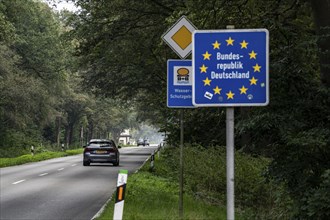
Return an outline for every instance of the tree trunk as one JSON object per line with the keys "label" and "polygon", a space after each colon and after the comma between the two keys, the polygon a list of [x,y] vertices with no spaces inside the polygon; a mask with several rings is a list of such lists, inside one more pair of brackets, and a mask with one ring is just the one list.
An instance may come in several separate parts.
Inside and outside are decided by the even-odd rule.
{"label": "tree trunk", "polygon": [[65,131],[66,146],[68,149],[68,146],[72,144],[73,130],[73,126],[75,126],[71,123],[70,123],[66,126]]}
{"label": "tree trunk", "polygon": [[73,136],[73,131],[74,125],[75,124],[71,123],[69,125],[69,141],[68,142],[70,146],[72,144]]}
{"label": "tree trunk", "polygon": [[113,140],[115,143],[117,145],[119,141],[120,135],[122,132],[122,130],[114,129],[112,130],[111,131],[111,132]]}
{"label": "tree trunk", "polygon": [[86,145],[89,141],[90,140],[89,137],[89,130],[88,126],[85,130],[85,137],[86,137],[84,145]]}
{"label": "tree trunk", "polygon": [[89,138],[89,140],[93,138],[94,138],[94,128],[93,123],[90,123],[89,126],[89,130],[88,128],[89,134],[88,140]]}
{"label": "tree trunk", "polygon": [[65,128],[65,145],[67,149],[69,145],[70,131],[69,126],[68,124]]}
{"label": "tree trunk", "polygon": [[61,131],[61,117],[59,116],[57,117],[56,118],[56,127],[57,125],[56,133],[56,137],[57,147],[60,147],[60,143]]}
{"label": "tree trunk", "polygon": [[80,135],[80,146],[81,148],[84,144],[83,145],[84,139],[84,131],[83,126],[81,126]]}
{"label": "tree trunk", "polygon": [[319,39],[318,38],[318,43],[320,62],[320,77],[322,82],[326,87],[330,86],[330,0],[311,0],[312,7],[314,15],[315,22]]}

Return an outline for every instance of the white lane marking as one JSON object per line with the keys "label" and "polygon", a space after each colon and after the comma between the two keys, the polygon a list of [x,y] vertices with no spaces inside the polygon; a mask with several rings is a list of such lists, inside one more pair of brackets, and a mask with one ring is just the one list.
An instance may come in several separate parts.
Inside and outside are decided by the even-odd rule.
{"label": "white lane marking", "polygon": [[78,164],[72,164],[71,166],[73,167],[77,165]]}
{"label": "white lane marking", "polygon": [[48,175],[48,173],[43,173],[39,175],[40,177],[43,176]]}
{"label": "white lane marking", "polygon": [[13,184],[15,185],[23,182],[27,180],[24,179],[22,180],[20,180],[16,182],[12,183]]}
{"label": "white lane marking", "polygon": [[57,170],[60,171],[64,170],[64,168],[60,168],[60,169]]}

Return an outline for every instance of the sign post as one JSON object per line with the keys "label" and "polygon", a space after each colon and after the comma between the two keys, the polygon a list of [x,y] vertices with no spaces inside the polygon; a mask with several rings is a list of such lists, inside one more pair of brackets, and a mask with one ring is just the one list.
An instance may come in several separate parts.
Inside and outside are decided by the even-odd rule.
{"label": "sign post", "polygon": [[226,110],[226,175],[227,197],[227,219],[230,220],[234,220],[234,200],[235,195],[234,192],[234,160],[234,108],[232,107],[227,107]]}
{"label": "sign post", "polygon": [[[235,218],[235,189],[234,184],[235,180],[234,163],[234,152],[235,154],[234,147],[234,108],[232,107],[227,107],[226,110],[226,183],[227,191],[226,189],[227,195],[227,219],[230,220],[234,220]],[[234,29],[234,26],[227,26],[227,29]]]}
{"label": "sign post", "polygon": [[35,151],[34,150],[34,146],[32,144],[31,149],[31,155],[34,156]]}
{"label": "sign post", "polygon": [[[172,60],[168,60],[168,78],[167,97],[167,106],[171,108],[182,108],[180,111],[180,171],[179,184],[180,188],[179,199],[179,215],[182,220],[183,217],[183,153],[184,131],[183,120],[184,112],[183,108],[190,108],[194,107],[192,103],[191,88],[191,61],[185,60],[178,61]],[[181,59],[185,59],[191,52],[192,42],[192,34],[196,29],[192,23],[183,15],[173,26],[169,28],[162,38],[173,50]]]}
{"label": "sign post", "polygon": [[123,216],[124,201],[125,195],[126,186],[128,173],[128,170],[120,170],[118,175],[117,186],[116,199],[115,204],[113,220],[121,220]]}
{"label": "sign post", "polygon": [[234,107],[241,106],[266,106],[269,102],[268,50],[269,46],[269,34],[267,29],[234,29],[234,26],[228,26],[226,30],[213,30],[195,31],[193,35],[193,56],[192,54],[194,76],[192,89],[193,93],[193,102],[196,107],[226,107],[226,167],[227,189],[227,220],[235,220],[234,209]]}

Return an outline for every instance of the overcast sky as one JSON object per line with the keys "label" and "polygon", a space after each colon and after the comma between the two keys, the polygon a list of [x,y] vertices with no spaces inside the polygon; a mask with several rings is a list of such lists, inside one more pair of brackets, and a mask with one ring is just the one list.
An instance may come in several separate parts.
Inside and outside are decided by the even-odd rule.
{"label": "overcast sky", "polygon": [[[68,11],[73,11],[73,12],[78,10],[72,2],[66,2],[65,0],[61,2],[56,4],[56,7],[55,7],[52,5],[49,6],[54,9],[59,11],[65,9],[70,10]],[[48,1],[43,0],[46,2]]]}

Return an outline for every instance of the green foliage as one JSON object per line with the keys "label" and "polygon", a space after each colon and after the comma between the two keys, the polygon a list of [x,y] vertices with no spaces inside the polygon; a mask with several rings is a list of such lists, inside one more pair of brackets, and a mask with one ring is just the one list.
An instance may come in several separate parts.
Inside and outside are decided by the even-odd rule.
{"label": "green foliage", "polygon": [[[123,100],[132,100],[139,108],[141,113],[139,118],[142,120],[153,118],[157,120],[158,112],[154,110],[162,107],[165,112],[165,101],[166,82],[166,75],[164,71],[166,64],[162,57],[162,53],[160,49],[160,36],[167,24],[163,22],[165,18],[175,7],[175,3],[166,4],[155,2],[127,1],[111,1],[95,2],[93,5],[83,1],[75,1],[82,9],[81,13],[73,17],[71,25],[77,28],[71,31],[78,38],[80,43],[77,52],[80,57],[80,63],[84,70],[83,78],[86,86],[91,90],[96,93]],[[162,118],[158,118],[160,123]]]}
{"label": "green foliage", "polygon": [[[0,87],[1,93],[0,98],[0,120],[1,124],[0,135],[1,140],[0,147],[11,147],[24,148],[35,142],[43,141],[43,130],[53,119],[55,110],[58,87],[61,83],[61,74],[51,65],[55,65],[58,68],[62,68],[63,64],[58,62],[63,54],[60,46],[61,42],[59,38],[59,24],[47,6],[43,3],[36,1],[10,1],[6,0],[0,2],[0,16],[3,20],[7,28],[4,32],[6,35],[0,39],[0,66],[1,74]],[[16,151],[20,153],[20,148]]]}
{"label": "green foliage", "polygon": [[330,170],[328,169],[323,173],[321,182],[319,187],[310,191],[310,192],[306,193],[307,195],[305,201],[307,200],[307,204],[305,208],[307,209],[307,214],[309,218],[314,219],[326,219],[330,218]]}
{"label": "green foliage", "polygon": [[[282,184],[276,184],[273,180],[265,178],[264,174],[270,161],[268,159],[260,157],[252,157],[236,150],[235,155],[235,205],[244,215],[248,219],[289,219],[292,215],[291,207],[292,203]],[[226,206],[226,158],[225,149],[219,146],[215,147],[206,148],[196,145],[196,146],[184,148],[184,177],[185,191],[189,193],[193,193],[195,197],[214,205]],[[176,182],[178,181],[179,148],[169,148],[162,152],[162,158],[155,163],[155,174],[164,177],[169,178]]]}
{"label": "green foliage", "polygon": [[63,22],[70,16],[69,12],[58,14],[52,11],[45,2],[30,0],[25,1],[15,0],[5,0],[0,2],[0,93],[0,140],[1,138],[0,149],[4,148],[3,153],[7,148],[16,149],[12,156],[16,156],[24,153],[25,149],[36,143],[55,144],[59,147],[62,143],[79,146],[91,138],[100,137],[107,138],[110,131],[116,140],[123,129],[132,126],[135,117],[132,107],[128,108],[122,103],[107,99],[97,98],[89,94],[81,88],[81,78],[77,69],[76,58],[72,56],[74,46],[78,40],[68,38],[68,29]]}
{"label": "green foliage", "polygon": [[2,147],[0,147],[0,157],[17,157],[21,155],[23,155],[30,151],[31,146],[38,146],[42,141],[40,138],[40,134],[37,130],[31,129],[27,129],[24,131],[20,131],[13,129],[9,129],[5,134],[5,136],[3,136],[2,143]]}
{"label": "green foliage", "polygon": [[[147,171],[142,171],[130,176],[129,174],[126,188],[125,201],[125,205],[123,217],[125,219],[178,219],[178,185],[166,178],[155,176]],[[225,208],[207,204],[202,201],[196,200],[190,195],[186,194],[184,197],[184,219],[225,219],[226,217]],[[99,220],[112,218],[114,209],[114,200],[113,198],[99,219]],[[241,219],[239,215],[237,219]]]}
{"label": "green foliage", "polygon": [[[161,36],[180,16],[185,15],[200,29],[224,29],[227,24],[233,24],[237,28],[267,28],[270,33],[270,105],[262,108],[236,108],[235,113],[236,148],[252,155],[263,155],[273,158],[268,174],[280,181],[286,183],[300,216],[307,216],[302,204],[303,193],[319,186],[324,170],[329,169],[329,122],[330,90],[320,79],[320,57],[323,69],[330,59],[324,59],[327,48],[324,40],[329,34],[329,28],[321,28],[322,36],[318,34],[317,27],[329,21],[326,12],[324,19],[315,24],[310,1],[287,0],[283,1],[247,1],[243,0],[233,1],[169,1],[165,0],[153,1],[101,1],[90,4],[83,0],[74,0],[82,9],[81,13],[73,18],[71,25],[77,28],[72,31],[81,43],[77,49],[85,73],[83,77],[87,85],[91,85],[94,92],[135,101],[139,108],[139,120],[147,119],[160,125],[161,131],[169,133],[168,142],[174,145],[178,143],[180,131],[178,111],[165,108],[166,98],[166,60],[176,55],[162,42]],[[189,143],[199,143],[204,146],[225,144],[225,115],[223,109],[212,109],[190,109],[185,111],[185,141]],[[324,3],[324,8],[329,7],[323,2],[311,4],[321,10]]]}
{"label": "green foliage", "polygon": [[25,148],[21,147],[3,147],[1,148],[0,149],[0,158],[11,158],[18,157],[22,155],[28,154],[30,151],[28,147]]}
{"label": "green foliage", "polygon": [[30,154],[23,155],[15,158],[0,158],[0,168],[3,167],[18,165],[19,165],[32,162],[36,162],[50,159],[59,157],[70,156],[78,154],[81,154],[83,151],[83,149],[77,149],[73,150],[69,150],[65,152],[51,152],[49,151],[36,154],[34,156]]}
{"label": "green foliage", "polygon": [[6,8],[6,16],[10,22],[14,24],[16,37],[14,49],[21,57],[22,61],[20,64],[21,68],[26,69],[33,75],[47,80],[51,85],[56,82],[54,79],[59,79],[61,75],[61,70],[63,67],[64,62],[62,56],[63,50],[60,39],[59,22],[54,17],[54,15],[46,4],[41,2],[28,0],[28,1],[13,0],[9,1],[2,1]]}
{"label": "green foliage", "polygon": [[[82,10],[76,14],[64,13],[56,14],[43,2],[31,0],[1,0],[0,5],[0,95],[0,147],[16,147],[18,152],[24,152],[27,146],[35,142],[79,144],[92,137],[107,137],[110,130],[115,139],[122,129],[144,120],[158,125],[168,136],[168,142],[175,146],[179,139],[179,111],[166,108],[166,59],[176,56],[160,37],[180,16],[185,15],[200,29],[223,29],[228,24],[234,24],[236,28],[267,28],[270,32],[270,105],[262,108],[236,108],[235,113],[236,148],[252,155],[262,155],[272,158],[267,174],[287,186],[294,203],[298,218],[314,218],[316,189],[323,188],[324,174],[330,167],[329,136],[330,106],[328,78],[328,42],[329,32],[327,12],[321,15],[325,18],[320,20],[318,14],[312,13],[327,7],[323,1],[319,2],[289,0],[277,1],[238,0],[234,1],[204,1],[200,0],[172,1],[167,0],[147,1],[128,0],[98,1],[73,0]],[[187,109],[184,116],[185,130],[185,142],[205,145],[225,145],[225,118],[224,109],[219,108]],[[322,208],[316,218],[328,214]],[[138,114],[133,113],[132,105],[137,106]],[[100,97],[99,99],[86,93],[92,92]],[[244,192],[239,202],[245,204]],[[254,189],[255,194],[263,189]],[[74,49],[77,56],[71,56]],[[60,22],[68,22],[66,27]]]}
{"label": "green foliage", "polygon": [[[310,130],[302,131],[298,133],[289,133],[284,137],[286,138],[283,146],[277,146],[277,154],[270,167],[270,173],[278,179],[286,182],[290,193],[298,208],[297,215],[306,218],[310,218],[308,209],[306,207],[309,200],[313,198],[315,199],[314,194],[315,189],[322,188],[322,179],[327,177],[322,177],[322,175],[326,173],[330,166],[329,161],[329,152],[328,148],[329,144],[329,130],[321,129],[312,129]],[[320,212],[319,215],[327,215],[327,212]]]}
{"label": "green foliage", "polygon": [[13,40],[14,36],[14,32],[15,28],[14,27],[6,18],[5,13],[4,15],[3,11],[5,8],[5,7],[1,1],[0,4],[0,42],[9,42]]}
{"label": "green foliage", "polygon": [[117,142],[121,133],[128,128],[133,128],[137,126],[135,122],[136,120],[136,116],[133,108],[118,100],[114,100],[107,98],[98,98],[94,100],[90,100],[85,113],[87,122],[87,131],[89,132],[90,138],[95,138],[100,137],[106,138],[110,137]]}

